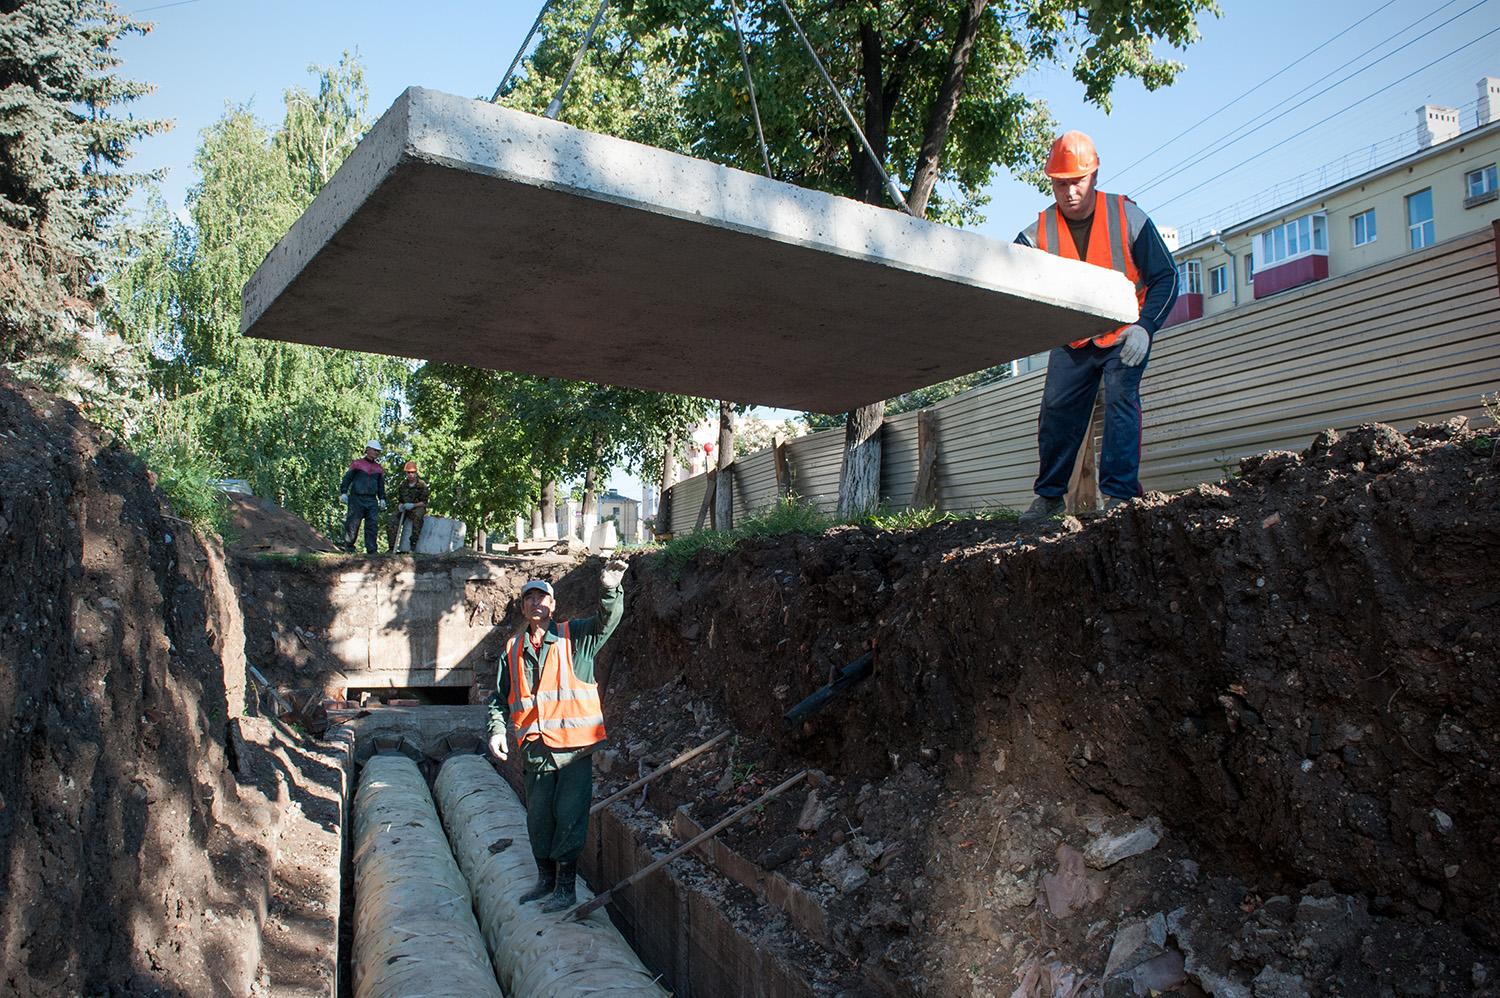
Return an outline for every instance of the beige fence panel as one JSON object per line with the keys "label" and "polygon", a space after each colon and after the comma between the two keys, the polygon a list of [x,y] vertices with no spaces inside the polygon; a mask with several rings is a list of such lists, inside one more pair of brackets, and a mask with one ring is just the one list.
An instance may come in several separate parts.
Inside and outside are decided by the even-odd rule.
{"label": "beige fence panel", "polygon": [[[1244,456],[1274,449],[1302,449],[1318,431],[1380,421],[1407,430],[1417,422],[1483,414],[1480,395],[1500,390],[1500,275],[1493,229],[1452,239],[1406,257],[1168,329],[1159,337],[1143,387],[1144,431],[1142,477],[1145,488],[1171,491],[1222,478]],[[939,431],[938,492],[943,510],[972,511],[1001,505],[1019,509],[1030,502],[1037,467],[1036,426],[1045,374],[1039,371],[977,389],[932,405]],[[839,429],[805,436],[789,443],[794,490],[828,512],[835,509],[844,433]],[[906,508],[916,479],[916,412],[890,417],[883,430],[882,496],[890,509]],[[763,508],[775,500],[774,468],[770,450],[740,460],[742,481],[736,492],[736,517]],[[672,524],[679,533],[691,530],[703,492],[702,476],[676,486]]]}

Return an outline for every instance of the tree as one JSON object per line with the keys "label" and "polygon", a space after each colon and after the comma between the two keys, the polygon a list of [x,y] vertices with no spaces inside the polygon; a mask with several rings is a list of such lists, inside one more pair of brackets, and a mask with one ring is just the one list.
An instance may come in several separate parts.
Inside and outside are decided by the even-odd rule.
{"label": "tree", "polygon": [[256,493],[274,498],[313,523],[328,523],[334,514],[336,487],[348,459],[398,421],[408,363],[393,358],[240,337],[240,295],[245,281],[352,149],[365,128],[366,92],[360,64],[347,54],[337,67],[312,69],[319,79],[316,94],[294,87],[285,93],[283,121],[270,131],[245,107],[232,108],[204,132],[194,163],[198,178],[187,196],[191,226],[166,218],[115,281],[118,322],[148,341],[158,359],[151,378],[159,404],[144,434],[176,433],[192,441],[227,474],[248,479]]}
{"label": "tree", "polygon": [[[1041,183],[1040,164],[1055,127],[1044,105],[1020,90],[1025,72],[1043,63],[1067,66],[1089,100],[1107,109],[1114,84],[1123,76],[1155,88],[1172,82],[1181,64],[1155,56],[1151,45],[1163,40],[1181,48],[1196,38],[1196,15],[1217,10],[1212,0],[1002,0],[909,0],[847,0],[799,6],[811,44],[854,111],[875,155],[867,155],[816,71],[776,0],[740,0],[773,175],[781,180],[885,205],[881,167],[903,187],[912,213],[959,225],[977,218],[992,171],[1003,166]],[[692,155],[758,172],[761,167],[729,4],[723,0],[638,0],[610,23],[609,52],[626,52],[639,39],[641,57],[595,60],[627,76],[644,74],[647,55],[666,59],[678,79],[674,126]],[[878,500],[879,432],[885,405],[877,403],[848,414],[840,508],[848,513]],[[576,0],[556,22],[572,26],[592,3]]]}
{"label": "tree", "polygon": [[95,311],[104,303],[104,288],[97,278],[106,267],[124,202],[145,176],[122,171],[137,139],[166,129],[166,122],[117,116],[114,111],[151,91],[149,86],[120,78],[115,47],[121,35],[144,34],[150,26],[121,15],[108,0],[0,0],[0,363],[11,365],[55,388],[94,384],[106,395],[114,394],[124,373],[139,366],[139,359],[119,351],[120,341],[99,328]]}

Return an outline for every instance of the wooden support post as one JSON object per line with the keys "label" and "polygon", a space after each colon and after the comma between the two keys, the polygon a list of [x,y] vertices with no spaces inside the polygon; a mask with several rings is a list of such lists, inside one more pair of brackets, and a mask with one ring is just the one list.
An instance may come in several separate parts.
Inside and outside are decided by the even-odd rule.
{"label": "wooden support post", "polygon": [[716,488],[713,523],[716,530],[730,530],[733,526],[733,511],[735,468],[735,442],[732,404],[727,401],[720,401],[717,469],[719,473]]}
{"label": "wooden support post", "polygon": [[706,487],[703,502],[697,517],[694,528],[695,533],[702,530],[707,519],[713,527],[711,517],[715,503],[716,479],[716,471],[710,470],[705,475]]}
{"label": "wooden support post", "polygon": [[790,495],[792,488],[792,483],[787,446],[787,439],[784,433],[777,432],[773,438],[773,458],[778,496],[784,497]]}
{"label": "wooden support post", "polygon": [[672,501],[674,486],[670,486],[662,491],[656,515],[656,526],[653,532],[658,538],[672,535]]}
{"label": "wooden support post", "polygon": [[667,763],[606,798],[592,805],[590,809],[590,815],[600,812],[611,804],[659,778],[718,745],[730,736],[731,732],[727,729],[707,741],[692,749],[686,751]]}
{"label": "wooden support post", "polygon": [[1101,434],[1104,415],[1102,393],[1096,395],[1089,424],[1078,452],[1067,495],[1066,510],[1073,514],[1088,514],[1098,511],[1098,491],[1096,470],[1095,443]]}
{"label": "wooden support post", "polygon": [[938,506],[937,472],[938,446],[938,429],[936,413],[925,409],[919,412],[917,424],[917,475],[910,504],[912,508],[919,509]]}
{"label": "wooden support post", "polygon": [[809,774],[806,769],[735,811],[713,826],[654,862],[636,872],[604,892],[570,910],[560,920],[571,918],[582,919],[607,903],[614,894],[645,878],[667,863],[711,838],[744,816],[807,778]]}

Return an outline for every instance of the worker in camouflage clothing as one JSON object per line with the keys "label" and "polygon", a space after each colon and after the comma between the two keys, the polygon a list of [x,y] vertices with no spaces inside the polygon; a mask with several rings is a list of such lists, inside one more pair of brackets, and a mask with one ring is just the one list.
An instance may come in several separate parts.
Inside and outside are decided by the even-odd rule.
{"label": "worker in camouflage clothing", "polygon": [[388,525],[388,551],[395,552],[400,542],[401,526],[403,518],[410,524],[409,551],[415,552],[422,529],[430,493],[428,484],[418,476],[416,462],[408,460],[403,466],[404,478],[397,484],[397,515],[391,519]]}

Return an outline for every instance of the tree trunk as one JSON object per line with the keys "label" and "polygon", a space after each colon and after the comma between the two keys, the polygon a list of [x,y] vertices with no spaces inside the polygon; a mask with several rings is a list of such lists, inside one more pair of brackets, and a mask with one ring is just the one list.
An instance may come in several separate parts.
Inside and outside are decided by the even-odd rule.
{"label": "tree trunk", "polygon": [[948,68],[929,116],[907,200],[912,212],[923,217],[938,177],[938,166],[947,135],[961,98],[966,72],[972,57],[983,14],[990,0],[967,0],[950,54]]}
{"label": "tree trunk", "polygon": [[[543,519],[540,505],[532,506],[530,517],[530,538],[534,540],[541,539],[543,535]],[[518,541],[524,538],[517,537]]]}
{"label": "tree trunk", "polygon": [[585,477],[583,500],[581,513],[584,534],[587,534],[598,521],[597,469],[601,459],[602,447],[602,439],[596,431],[591,441],[591,462]]}
{"label": "tree trunk", "polygon": [[718,446],[717,483],[715,498],[715,515],[716,529],[727,530],[733,528],[733,497],[735,449],[732,404],[727,401],[720,401]]}
{"label": "tree trunk", "polygon": [[556,510],[556,481],[549,480],[544,484],[539,505],[542,523],[542,537],[555,540],[558,536]]}
{"label": "tree trunk", "polygon": [[676,434],[673,432],[668,434],[664,449],[662,463],[661,490],[663,496],[677,482],[676,440]]}
{"label": "tree trunk", "polygon": [[838,499],[839,516],[854,516],[868,511],[879,505],[879,491],[881,472],[881,432],[886,404],[881,400],[848,413]]}

